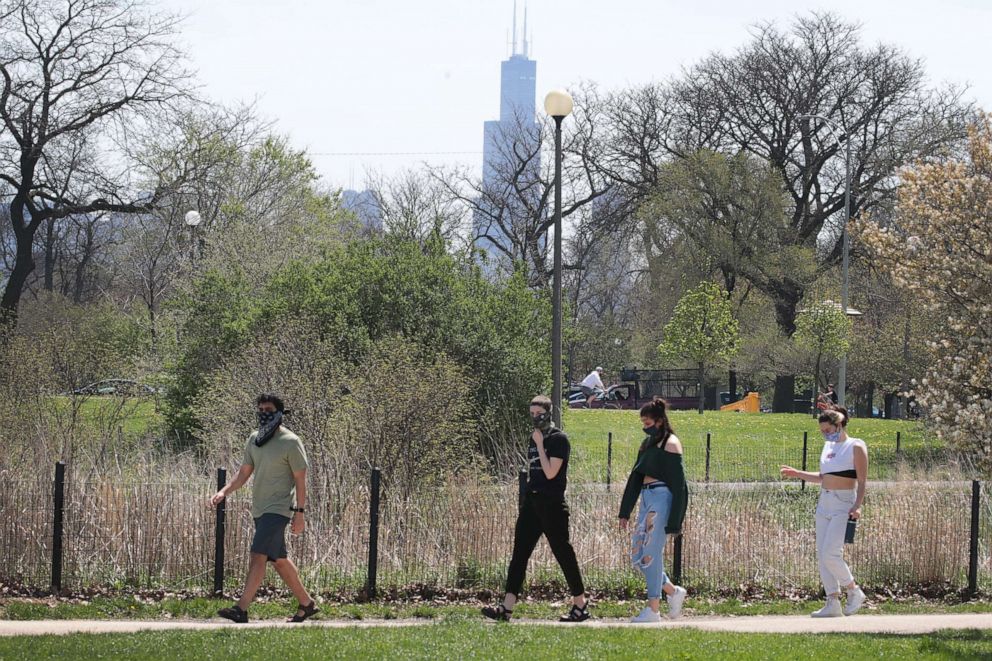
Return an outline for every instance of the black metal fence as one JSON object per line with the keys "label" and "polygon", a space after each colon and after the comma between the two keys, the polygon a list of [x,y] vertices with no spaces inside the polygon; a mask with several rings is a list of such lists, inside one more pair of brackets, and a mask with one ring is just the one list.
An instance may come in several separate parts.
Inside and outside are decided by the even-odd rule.
{"label": "black metal fence", "polygon": [[[60,463],[52,480],[3,480],[0,493],[0,578],[24,585],[57,590],[98,586],[179,589],[218,593],[239,587],[245,575],[252,527],[247,493],[238,493],[217,509],[207,505],[216,480],[205,478],[180,482],[78,480]],[[341,503],[325,496],[332,491],[317,481],[309,486],[306,533],[290,539],[290,549],[307,584],[320,592],[374,597],[383,590],[412,586],[497,590],[504,579],[519,496],[519,484],[462,484],[405,496],[390,491],[377,471],[371,471],[369,485]],[[817,589],[814,513],[817,491],[793,485],[696,483],[692,483],[690,506],[680,542],[670,542],[665,558],[673,576],[700,593],[749,586]],[[975,593],[992,589],[992,497],[979,481],[929,483],[909,482],[871,487],[856,541],[848,555],[859,581],[868,586],[924,586]],[[629,539],[616,528],[619,495],[599,485],[579,486],[569,490],[573,540],[589,586],[602,590],[639,590],[641,580],[627,560]],[[558,583],[561,577],[548,548],[540,544],[528,572],[533,582]],[[222,468],[215,477],[218,485],[227,480]]]}

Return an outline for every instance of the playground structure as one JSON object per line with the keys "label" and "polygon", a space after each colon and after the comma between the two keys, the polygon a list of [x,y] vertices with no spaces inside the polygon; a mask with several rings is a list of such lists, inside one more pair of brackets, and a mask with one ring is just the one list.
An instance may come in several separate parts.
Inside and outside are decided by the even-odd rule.
{"label": "playground structure", "polygon": [[747,413],[760,413],[760,397],[758,393],[754,392],[749,392],[744,398],[738,401],[727,404],[720,407],[720,411],[731,411]]}

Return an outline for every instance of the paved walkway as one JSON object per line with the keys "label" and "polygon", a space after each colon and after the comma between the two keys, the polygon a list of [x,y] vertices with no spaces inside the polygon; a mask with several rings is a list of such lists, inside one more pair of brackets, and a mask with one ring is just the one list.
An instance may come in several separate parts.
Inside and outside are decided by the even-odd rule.
{"label": "paved walkway", "polygon": [[[816,619],[803,616],[690,617],[674,621],[665,620],[657,625],[634,625],[622,620],[595,619],[579,625],[533,620],[516,620],[512,626],[530,626],[547,625],[571,627],[580,626],[597,628],[618,627],[693,628],[710,631],[763,633],[876,633],[921,634],[943,629],[992,629],[992,614],[863,615],[842,618]],[[273,621],[261,621],[239,626],[222,620],[178,620],[57,620],[35,621],[0,621],[0,636],[88,633],[128,633],[142,631],[181,630],[207,630],[225,628],[296,628],[300,627],[347,628],[425,626],[437,623],[430,619],[335,621],[318,620],[302,625]]]}

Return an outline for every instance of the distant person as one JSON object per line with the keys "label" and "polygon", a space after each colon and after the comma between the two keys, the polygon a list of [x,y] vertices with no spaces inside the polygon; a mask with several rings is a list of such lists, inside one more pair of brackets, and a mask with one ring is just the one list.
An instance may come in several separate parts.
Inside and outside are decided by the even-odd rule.
{"label": "distant person", "polygon": [[533,398],[529,409],[534,427],[528,447],[529,471],[525,494],[515,526],[513,548],[507,576],[503,603],[495,607],[484,607],[481,612],[485,617],[499,621],[509,621],[523,585],[528,562],[541,536],[545,536],[554,556],[562,570],[572,596],[572,608],[558,621],[565,622],[582,622],[590,617],[583,583],[577,559],[569,538],[569,509],[565,501],[570,445],[566,434],[552,425],[552,400],[544,395]]}
{"label": "distant person", "polygon": [[292,534],[302,534],[305,528],[306,478],[308,460],[300,438],[282,425],[285,408],[281,398],[273,394],[261,394],[256,401],[259,430],[251,434],[247,443],[242,464],[235,478],[212,497],[210,503],[215,506],[254,476],[251,513],[254,520],[255,530],[251,546],[248,574],[241,599],[231,607],[220,609],[217,614],[236,623],[248,623],[248,609],[264,579],[266,562],[270,562],[299,602],[299,609],[286,622],[302,622],[318,612],[315,602],[302,584],[297,568],[288,557],[285,541],[285,528],[292,522]]}
{"label": "distant person", "polygon": [[604,371],[602,367],[597,367],[584,378],[580,385],[580,389],[587,399],[587,406],[591,407],[597,393],[605,390],[605,386],[601,377]]}
{"label": "distant person", "polygon": [[668,606],[668,617],[673,619],[680,616],[686,593],[685,589],[672,583],[664,572],[663,555],[668,535],[676,536],[680,534],[688,502],[688,489],[685,475],[681,443],[674,433],[667,414],[669,406],[663,399],[657,397],[639,410],[646,437],[641,444],[634,467],[628,479],[622,498],[619,515],[619,525],[622,530],[628,529],[629,518],[639,498],[640,503],[637,522],[632,535],[631,556],[632,564],[646,577],[648,605],[630,622],[639,623],[656,623],[662,620],[659,612],[662,593],[666,595]]}
{"label": "distant person", "polygon": [[[865,496],[868,465],[868,453],[865,441],[847,436],[848,413],[842,406],[833,410],[825,411],[818,418],[821,432],[825,440],[820,460],[819,472],[807,472],[783,465],[780,470],[783,477],[821,484],[816,514],[816,542],[819,570],[827,597],[824,607],[812,613],[812,618],[839,617],[856,613],[865,602],[865,594],[856,583],[849,567],[843,557],[845,534],[849,520],[858,521]],[[840,602],[842,586],[846,589],[847,603],[843,609]]]}
{"label": "distant person", "polygon": [[826,399],[834,406],[837,405],[839,400],[835,388],[834,384],[828,384],[826,390],[823,394]]}

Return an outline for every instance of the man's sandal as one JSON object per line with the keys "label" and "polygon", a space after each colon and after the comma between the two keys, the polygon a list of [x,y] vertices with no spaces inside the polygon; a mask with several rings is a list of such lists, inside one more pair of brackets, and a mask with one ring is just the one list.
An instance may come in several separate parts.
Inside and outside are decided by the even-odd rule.
{"label": "man's sandal", "polygon": [[564,622],[575,623],[582,622],[589,619],[590,615],[588,611],[588,604],[580,608],[578,605],[573,605],[569,612],[561,617],[560,617],[559,622]]}
{"label": "man's sandal", "polygon": [[508,610],[501,604],[495,608],[487,606],[481,609],[482,615],[489,619],[490,619],[500,622],[509,622],[512,614],[512,610]]}
{"label": "man's sandal", "polygon": [[301,604],[296,612],[291,618],[287,619],[287,622],[292,623],[299,623],[303,622],[320,611],[316,606],[315,602],[312,599],[309,605],[303,605]]}
{"label": "man's sandal", "polygon": [[230,620],[236,623],[248,623],[248,611],[241,609],[236,603],[231,607],[223,608],[218,611],[218,615],[223,618]]}

